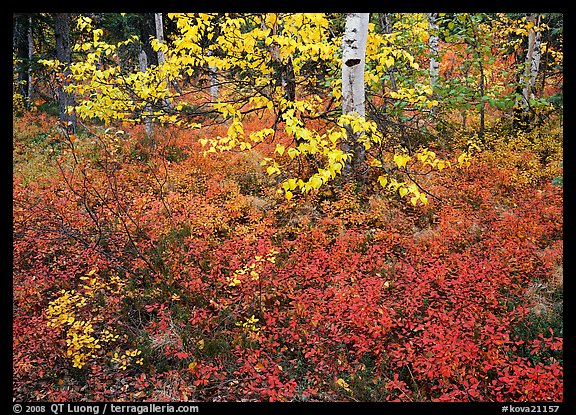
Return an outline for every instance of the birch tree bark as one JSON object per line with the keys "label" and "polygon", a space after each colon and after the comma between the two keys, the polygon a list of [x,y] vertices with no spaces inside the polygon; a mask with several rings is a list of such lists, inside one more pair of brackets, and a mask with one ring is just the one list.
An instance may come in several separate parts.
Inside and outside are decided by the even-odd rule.
{"label": "birch tree bark", "polygon": [[[164,43],[164,33],[163,24],[162,13],[154,13],[156,36],[157,40],[162,44]],[[157,53],[158,65],[160,66],[164,64],[166,59],[163,51],[159,49]],[[171,101],[166,97],[163,101],[164,109],[172,109],[172,105]],[[166,82],[166,87],[169,88],[170,84],[170,80],[167,76],[165,80]]]}
{"label": "birch tree bark", "polygon": [[[156,36],[156,37],[160,43],[164,43],[164,34],[162,17],[162,13],[154,13],[155,22]],[[158,64],[161,65],[165,62],[165,58],[164,53],[162,50],[158,50],[157,54],[158,58]]]}
{"label": "birch tree bark", "polygon": [[529,100],[535,98],[535,91],[536,79],[538,75],[541,55],[540,51],[541,37],[541,32],[536,29],[540,21],[540,16],[533,12],[528,18],[528,22],[533,24],[528,33],[528,43],[524,76],[524,83],[523,92],[524,106],[527,112],[529,109]]}
{"label": "birch tree bark", "polygon": [[526,53],[524,70],[520,78],[521,98],[516,103],[515,119],[514,124],[522,128],[529,128],[534,118],[534,114],[531,110],[530,105],[530,100],[535,98],[535,91],[536,79],[538,75],[541,55],[540,50],[541,38],[541,34],[537,27],[540,22],[540,17],[537,13],[532,13],[528,16],[527,21],[531,26],[528,32],[528,43]]}
{"label": "birch tree bark", "polygon": [[[145,129],[146,136],[150,138],[153,134],[153,127],[151,119],[148,114],[151,112],[151,104],[147,103],[144,107],[144,118],[143,118]],[[141,72],[146,72],[148,66],[147,59],[147,55],[144,49],[145,48],[141,48],[138,55],[139,61],[139,68]]]}
{"label": "birch tree bark", "polygon": [[[364,74],[366,50],[366,45],[368,33],[369,13],[349,13],[346,18],[345,32],[342,47],[343,58],[342,63],[342,111],[344,115],[355,114],[361,117],[365,117],[365,91]],[[342,142],[341,149],[346,152],[352,152],[352,158],[345,163],[342,171],[344,176],[354,178],[359,181],[363,180],[366,174],[365,151],[363,144],[358,142],[358,138],[361,134],[360,132],[354,133],[351,128],[347,128],[348,132],[347,139]]]}
{"label": "birch tree bark", "polygon": [[[218,83],[216,73],[217,75],[217,70],[216,66],[212,65],[209,65],[208,72],[209,76],[210,88],[210,95],[215,101],[218,97]],[[211,52],[209,51],[209,55],[211,55]]]}
{"label": "birch tree bark", "polygon": [[428,42],[430,51],[430,64],[429,68],[430,78],[430,85],[434,91],[437,81],[439,72],[438,49],[438,24],[436,20],[437,16],[437,13],[428,13],[428,20],[429,38]]}

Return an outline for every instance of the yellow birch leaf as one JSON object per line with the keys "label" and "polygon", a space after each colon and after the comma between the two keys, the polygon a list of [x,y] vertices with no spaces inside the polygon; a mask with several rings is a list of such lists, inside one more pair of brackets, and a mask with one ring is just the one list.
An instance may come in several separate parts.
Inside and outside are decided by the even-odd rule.
{"label": "yellow birch leaf", "polygon": [[349,386],[347,382],[343,379],[342,378],[338,378],[336,383],[342,388],[349,392],[350,392]]}
{"label": "yellow birch leaf", "polygon": [[378,177],[378,181],[383,188],[385,188],[388,180],[387,179],[385,176],[382,175]]}
{"label": "yellow birch leaf", "polygon": [[287,183],[289,187],[289,190],[294,190],[296,188],[297,184],[297,182],[295,178],[290,178],[292,179],[288,179]]}
{"label": "yellow birch leaf", "polygon": [[277,170],[277,168],[273,166],[269,166],[266,171],[270,175],[274,174]]}
{"label": "yellow birch leaf", "polygon": [[398,168],[405,167],[407,162],[411,159],[410,158],[409,156],[404,156],[400,154],[395,154],[393,159],[396,164],[397,164]]}
{"label": "yellow birch leaf", "polygon": [[428,202],[428,200],[425,194],[423,193],[420,194],[420,199],[423,204],[426,205]]}

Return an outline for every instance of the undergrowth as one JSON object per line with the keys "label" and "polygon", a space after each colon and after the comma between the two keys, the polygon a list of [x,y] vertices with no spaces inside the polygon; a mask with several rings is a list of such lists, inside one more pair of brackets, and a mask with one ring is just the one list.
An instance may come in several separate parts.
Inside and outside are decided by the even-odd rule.
{"label": "undergrowth", "polygon": [[217,133],[216,128],[190,132],[158,128],[156,143],[144,142],[142,128],[84,130],[73,137],[59,135],[51,118],[25,115],[14,119],[13,235],[14,239],[13,299],[14,399],[26,401],[234,401],[238,400],[323,401],[561,401],[563,397],[563,214],[563,188],[552,183],[561,173],[562,132],[549,127],[525,133],[498,128],[486,133],[484,149],[466,169],[448,169],[425,182],[432,195],[429,205],[416,207],[370,186],[332,184],[292,201],[286,200],[258,162],[274,148],[259,147],[248,153],[201,157],[198,139]]}

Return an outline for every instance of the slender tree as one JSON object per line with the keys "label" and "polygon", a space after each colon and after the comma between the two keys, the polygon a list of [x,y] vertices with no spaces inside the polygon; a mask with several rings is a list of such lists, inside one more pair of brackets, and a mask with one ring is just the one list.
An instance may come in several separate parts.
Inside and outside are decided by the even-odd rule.
{"label": "slender tree", "polygon": [[[144,123],[146,135],[148,137],[152,137],[153,133],[153,127],[151,119],[149,115],[151,111],[151,105],[149,102],[145,104],[143,111],[144,111]],[[147,55],[143,46],[139,52],[138,58],[139,60],[139,68],[141,72],[146,72],[148,68]]]}
{"label": "slender tree", "polygon": [[69,83],[68,77],[70,76],[69,66],[71,63],[72,58],[70,38],[71,20],[71,13],[54,13],[54,33],[57,59],[64,65],[63,76],[57,88],[59,113],[60,118],[69,132],[74,132],[76,128],[76,120],[75,113],[69,109],[75,105],[73,93],[67,91],[66,88]]}
{"label": "slender tree", "polygon": [[14,18],[13,43],[13,48],[16,52],[17,64],[15,69],[17,85],[16,91],[21,95],[25,105],[29,102],[30,96],[29,94],[31,70],[30,65],[30,47],[29,36],[31,28],[30,25],[30,18],[25,14],[16,14]]}
{"label": "slender tree", "polygon": [[520,76],[520,80],[517,91],[520,94],[516,102],[515,109],[515,125],[521,128],[530,128],[534,117],[534,113],[531,107],[530,101],[536,97],[535,91],[536,81],[539,71],[541,55],[540,49],[541,39],[541,34],[538,28],[540,21],[540,17],[537,13],[532,13],[527,17],[528,31],[526,52],[524,60],[524,68]]}
{"label": "slender tree", "polygon": [[27,82],[27,93],[28,103],[31,104],[34,98],[33,95],[34,94],[33,87],[33,76],[32,63],[34,55],[34,48],[33,27],[32,16],[28,16],[28,29],[27,33],[28,49],[28,59]]}
{"label": "slender tree", "polygon": [[[214,65],[209,65],[208,72],[209,72],[210,88],[210,94],[213,100],[218,98],[218,88],[217,71],[217,67]],[[212,54],[211,50],[207,53],[212,56]]]}
{"label": "slender tree", "polygon": [[[162,13],[154,13],[155,23],[156,37],[160,43],[164,43],[164,30],[163,26]],[[159,65],[161,65],[165,62],[165,58],[164,53],[162,50],[158,50],[157,55],[157,57]]]}
{"label": "slender tree", "polygon": [[147,61],[147,67],[158,65],[158,60],[159,56],[153,49],[151,43],[151,38],[156,37],[156,22],[155,13],[144,13],[141,15],[140,38],[142,45],[143,49],[146,55]]}
{"label": "slender tree", "polygon": [[[164,44],[164,36],[163,17],[162,13],[154,13],[155,22],[156,38],[160,44]],[[162,49],[159,49],[157,53],[158,64],[163,65],[166,59],[164,53]],[[165,98],[162,103],[165,107],[170,109],[172,108],[172,104],[169,98]],[[170,84],[170,80],[167,75],[165,81],[168,88]]]}
{"label": "slender tree", "polygon": [[428,19],[429,37],[428,41],[430,52],[430,63],[429,67],[430,75],[430,84],[434,91],[435,85],[436,87],[439,72],[438,49],[438,32],[437,13],[428,13]]}
{"label": "slender tree", "polygon": [[541,55],[540,51],[541,37],[541,32],[537,30],[540,20],[540,16],[535,13],[531,13],[527,20],[530,26],[528,34],[528,41],[526,57],[526,61],[524,75],[524,82],[522,94],[523,96],[525,112],[529,110],[529,101],[535,97],[535,89],[536,81],[539,71]]}
{"label": "slender tree", "polygon": [[[364,74],[366,51],[366,45],[368,34],[369,13],[351,13],[347,15],[342,47],[342,111],[344,115],[356,115],[365,118],[365,91]],[[354,133],[349,126],[347,139],[342,142],[342,150],[346,152],[352,152],[352,158],[344,165],[343,172],[344,176],[353,176],[357,179],[363,179],[365,175],[365,150],[363,144],[358,142],[359,132]]]}
{"label": "slender tree", "polygon": [[[285,60],[283,60],[280,54],[280,48],[277,42],[273,42],[267,47],[273,60],[277,63],[279,70],[279,79],[285,94],[285,99],[292,102],[295,101],[296,91],[296,80],[292,60],[290,56]],[[277,23],[279,19],[276,19],[271,28],[271,35],[273,36],[277,35],[279,28]],[[261,18],[261,24],[263,29],[266,29],[265,19]]]}

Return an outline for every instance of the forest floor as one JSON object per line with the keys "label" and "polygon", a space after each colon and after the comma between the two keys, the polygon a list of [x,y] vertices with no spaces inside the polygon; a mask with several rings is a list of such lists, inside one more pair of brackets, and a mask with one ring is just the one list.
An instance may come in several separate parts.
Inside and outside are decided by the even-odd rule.
{"label": "forest floor", "polygon": [[413,206],[404,199],[384,192],[378,185],[328,184],[316,191],[287,200],[259,163],[272,147],[203,157],[198,139],[215,132],[209,129],[186,131],[158,127],[156,143],[145,142],[141,128],[107,129],[95,126],[96,135],[83,131],[66,138],[58,135],[55,119],[36,112],[13,118],[13,396],[20,401],[485,401],[563,401],[563,205],[561,128],[546,126],[527,133],[494,128],[486,134],[484,147],[467,168],[448,168],[425,179],[424,186],[433,196],[427,206]]}

